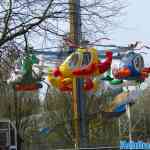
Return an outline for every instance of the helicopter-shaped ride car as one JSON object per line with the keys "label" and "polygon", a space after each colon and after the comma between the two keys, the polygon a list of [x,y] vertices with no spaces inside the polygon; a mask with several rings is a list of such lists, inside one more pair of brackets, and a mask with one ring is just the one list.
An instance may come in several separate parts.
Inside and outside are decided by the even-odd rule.
{"label": "helicopter-shaped ride car", "polygon": [[107,72],[101,80],[103,80],[104,84],[105,82],[109,88],[113,90],[114,89],[119,87],[122,88],[122,87],[135,86],[140,85],[143,81],[144,83],[145,79],[149,76],[150,71],[150,67],[145,67],[144,63],[144,59],[140,52],[138,53],[134,51],[137,50],[142,50],[140,49],[144,47],[141,47],[137,49],[139,42],[134,43],[136,44],[131,44],[127,46],[129,47],[119,47],[118,50],[112,50],[113,53],[118,53],[118,51],[120,55],[120,51],[122,53],[119,59],[120,62],[116,64],[119,64],[119,66],[111,67],[111,69],[107,71]]}
{"label": "helicopter-shaped ride car", "polygon": [[11,73],[11,77],[7,80],[7,83],[11,83],[16,91],[35,91],[41,88],[42,88],[42,84],[40,83],[41,79],[41,76],[36,74],[33,69],[33,65],[36,64],[38,64],[38,60],[36,56],[30,51],[27,51],[23,56],[23,57],[18,60],[15,65],[15,70]]}
{"label": "helicopter-shaped ride car", "polygon": [[112,60],[112,53],[111,51],[107,51],[105,52],[106,58],[102,63],[99,59],[97,50],[94,48],[86,48],[80,47],[82,48],[79,48],[74,52],[68,56],[60,66],[52,69],[53,70],[50,70],[48,77],[49,82],[55,87],[61,90],[62,91],[72,91],[72,85],[74,76],[75,77],[79,77],[83,78],[84,81],[83,88],[86,91],[92,90],[92,89],[96,90],[98,83],[98,82],[94,77],[102,74],[108,70],[111,66]]}
{"label": "helicopter-shaped ride car", "polygon": [[121,61],[120,66],[119,64],[119,68],[116,69],[116,67],[113,71],[113,74],[115,78],[125,80],[145,80],[145,78],[147,78],[150,71],[149,68],[144,68],[144,61],[142,56],[141,55],[141,54],[133,52],[130,52],[126,54]]}
{"label": "helicopter-shaped ride car", "polygon": [[129,51],[121,60],[118,68],[114,68],[112,71],[113,75],[116,79],[126,80],[130,80],[143,81],[149,76],[150,71],[150,67],[145,67],[144,62],[143,56],[140,53],[134,52],[134,48],[133,50]]}
{"label": "helicopter-shaped ride car", "polygon": [[[113,68],[112,70],[113,78],[110,74],[110,73],[105,76],[103,80],[108,81],[110,82],[108,83],[114,86],[114,87],[118,85],[119,84],[126,87],[126,86],[135,85],[140,85],[142,81],[143,83],[145,80],[149,75],[150,71],[150,67],[145,67],[144,64],[144,59],[142,55],[140,53],[134,52],[134,48],[133,49],[125,54],[121,60],[118,68]],[[103,112],[104,115],[110,117],[115,117],[119,116],[123,113],[126,112],[126,106],[134,104],[138,96],[139,97],[141,95],[142,91],[143,90],[137,89],[130,92],[131,91],[126,91],[122,92],[115,97],[111,103],[109,107],[106,108]],[[137,42],[136,44],[131,47],[136,47],[137,46]]]}

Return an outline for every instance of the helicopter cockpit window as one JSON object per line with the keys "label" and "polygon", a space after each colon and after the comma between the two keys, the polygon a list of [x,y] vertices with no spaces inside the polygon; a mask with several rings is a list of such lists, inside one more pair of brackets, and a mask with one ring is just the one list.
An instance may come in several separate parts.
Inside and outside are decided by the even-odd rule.
{"label": "helicopter cockpit window", "polygon": [[78,53],[74,53],[70,58],[68,61],[68,63],[71,68],[78,67],[79,55]]}
{"label": "helicopter cockpit window", "polygon": [[130,52],[128,53],[123,57],[119,66],[121,69],[121,67],[125,67],[129,65],[130,64],[131,65],[133,58],[137,55],[133,52]]}
{"label": "helicopter cockpit window", "polygon": [[83,55],[82,66],[87,65],[91,62],[91,53],[87,52],[86,51]]}
{"label": "helicopter cockpit window", "polygon": [[144,66],[144,61],[142,56],[138,54],[132,53],[130,53],[126,55],[122,60],[119,66],[120,68],[123,67],[130,65],[131,65],[139,72]]}
{"label": "helicopter cockpit window", "polygon": [[133,61],[133,64],[136,70],[139,71],[144,67],[144,62],[142,56],[138,55],[140,56],[136,56]]}

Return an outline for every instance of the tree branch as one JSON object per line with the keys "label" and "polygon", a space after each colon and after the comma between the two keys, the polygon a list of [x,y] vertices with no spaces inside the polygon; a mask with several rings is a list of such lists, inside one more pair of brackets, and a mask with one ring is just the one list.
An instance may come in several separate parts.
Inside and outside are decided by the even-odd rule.
{"label": "tree branch", "polygon": [[1,38],[0,41],[0,46],[1,46],[5,43],[12,40],[13,39],[26,33],[31,29],[37,26],[42,23],[46,18],[47,20],[47,16],[48,12],[52,5],[52,2],[55,0],[51,0],[49,4],[43,13],[43,15],[37,19],[39,19],[39,20],[33,23],[28,24],[26,25],[22,24],[22,28],[18,31],[14,33],[7,36],[5,34],[5,38]]}
{"label": "tree branch", "polygon": [[6,37],[8,28],[9,28],[9,22],[11,18],[12,10],[12,0],[9,0],[9,8],[6,12],[4,19],[4,30],[3,30],[1,39],[4,39]]}

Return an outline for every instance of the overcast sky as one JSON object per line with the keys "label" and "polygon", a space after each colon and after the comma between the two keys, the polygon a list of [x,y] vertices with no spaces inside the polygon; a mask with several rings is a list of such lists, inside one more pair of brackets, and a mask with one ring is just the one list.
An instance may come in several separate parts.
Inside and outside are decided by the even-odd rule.
{"label": "overcast sky", "polygon": [[[143,41],[145,44],[150,46],[150,21],[149,17],[150,13],[150,0],[128,0],[129,4],[129,5],[126,10],[126,14],[123,18],[123,20],[122,25],[121,23],[122,28],[118,28],[115,30],[113,32],[110,37],[111,37],[113,43],[120,45],[125,45],[131,42],[139,41]],[[150,50],[143,50],[141,51],[145,51],[148,53],[143,55],[144,57],[146,66],[150,66]]]}
{"label": "overcast sky", "polygon": [[128,0],[129,5],[127,9],[126,10],[126,16],[125,14],[122,24],[120,25],[124,27],[123,28],[119,28],[114,31],[111,37],[114,42],[116,43],[120,43],[122,44],[134,41],[139,40],[146,42],[148,44],[150,44],[150,21],[149,17],[150,13],[150,0]]}

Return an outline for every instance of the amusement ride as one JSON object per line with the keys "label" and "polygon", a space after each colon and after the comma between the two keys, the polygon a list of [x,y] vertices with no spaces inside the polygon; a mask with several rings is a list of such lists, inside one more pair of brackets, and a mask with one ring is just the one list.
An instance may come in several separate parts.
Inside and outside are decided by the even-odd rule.
{"label": "amusement ride", "polygon": [[[144,59],[140,52],[135,52],[137,45],[137,43],[130,45],[125,48],[115,50],[111,49],[101,50],[96,50],[99,48],[94,48],[86,41],[82,42],[80,46],[73,44],[73,42],[69,40],[69,47],[74,47],[76,50],[70,54],[61,64],[55,67],[47,69],[48,71],[48,82],[49,86],[57,89],[61,92],[65,92],[70,93],[72,98],[72,102],[74,107],[74,115],[77,111],[77,105],[76,97],[79,96],[75,94],[75,89],[78,87],[75,85],[75,81],[77,78],[81,78],[83,82],[82,86],[82,90],[86,93],[91,92],[101,92],[102,84],[107,87],[108,86],[112,91],[119,87],[120,90],[116,93],[114,98],[109,105],[104,108],[104,109],[99,111],[103,117],[111,119],[111,118],[118,117],[127,111],[128,107],[135,103],[137,99],[141,94],[140,88],[130,91],[127,87],[131,85],[138,87],[149,77],[150,67],[145,67],[144,63]],[[17,92],[28,92],[32,91],[35,92],[43,87],[42,82],[44,81],[43,74],[39,75],[34,70],[34,64],[39,64],[39,61],[36,55],[36,51],[29,49],[16,61],[15,68],[12,73],[11,77],[8,81],[8,84],[12,84],[14,88]],[[122,52],[122,55],[117,58],[120,61],[118,67],[112,67],[113,58],[114,54]],[[75,126],[76,133],[78,129],[78,126],[77,122],[78,118],[74,118],[76,127]],[[101,60],[101,56],[105,56],[106,58]],[[61,59],[61,55],[59,55],[58,59]]]}

